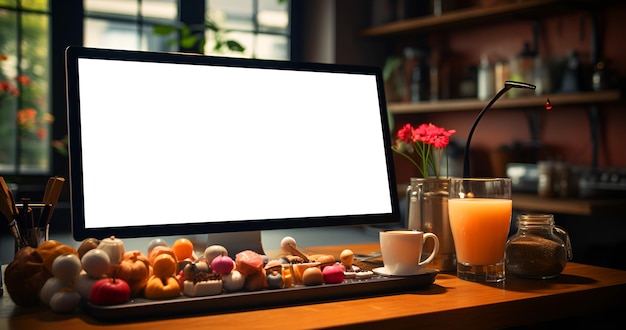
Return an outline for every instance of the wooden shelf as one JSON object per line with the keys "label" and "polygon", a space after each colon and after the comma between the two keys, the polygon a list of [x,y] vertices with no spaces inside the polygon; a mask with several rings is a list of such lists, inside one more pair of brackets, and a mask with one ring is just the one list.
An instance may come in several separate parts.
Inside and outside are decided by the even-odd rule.
{"label": "wooden shelf", "polygon": [[622,198],[608,199],[587,199],[569,198],[565,199],[557,198],[543,198],[533,194],[514,193],[512,198],[513,204],[513,208],[519,211],[556,213],[588,216],[602,214],[623,214],[626,203],[626,199]]}
{"label": "wooden shelf", "polygon": [[525,1],[499,4],[487,7],[476,7],[451,11],[438,16],[430,15],[412,19],[403,20],[369,28],[363,31],[362,34],[369,37],[383,37],[396,36],[422,32],[436,29],[440,31],[444,29],[457,28],[461,26],[475,26],[478,24],[486,24],[518,18],[530,17],[530,18],[543,16],[556,13],[561,13],[569,9],[583,5],[589,5],[593,3],[597,6],[599,1],[594,2],[586,0],[527,0]]}
{"label": "wooden shelf", "polygon": [[[501,98],[492,108],[528,108],[543,109],[547,98],[550,99],[554,111],[558,111],[559,107],[563,105],[592,104],[616,102],[621,99],[621,92],[618,90],[609,90],[605,91],[572,93],[553,94],[537,96],[533,95],[513,98]],[[480,111],[487,104],[488,100],[468,99],[450,99],[452,100],[429,101],[414,103],[388,103],[388,109],[392,114],[426,113],[456,111]]]}

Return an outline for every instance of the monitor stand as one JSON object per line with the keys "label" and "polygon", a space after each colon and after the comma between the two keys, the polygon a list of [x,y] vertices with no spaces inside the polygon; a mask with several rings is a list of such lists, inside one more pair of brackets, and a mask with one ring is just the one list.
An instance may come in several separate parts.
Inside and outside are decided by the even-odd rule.
{"label": "monitor stand", "polygon": [[246,250],[251,250],[259,254],[264,255],[265,253],[262,246],[261,231],[244,231],[240,232],[210,233],[207,237],[207,246],[216,245],[224,246],[227,250],[231,258],[235,259],[235,255],[240,252]]}

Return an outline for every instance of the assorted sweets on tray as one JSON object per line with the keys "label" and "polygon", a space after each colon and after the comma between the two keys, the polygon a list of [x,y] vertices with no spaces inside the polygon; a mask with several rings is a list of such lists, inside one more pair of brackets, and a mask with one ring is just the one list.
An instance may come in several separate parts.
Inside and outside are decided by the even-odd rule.
{"label": "assorted sweets on tray", "polygon": [[145,253],[137,250],[126,251],[123,240],[115,237],[101,239],[91,238],[83,240],[77,248],[52,240],[44,242],[36,248],[28,246],[19,250],[5,271],[5,280],[8,292],[13,301],[20,306],[48,305],[53,311],[62,313],[73,312],[84,301],[100,306],[124,304],[135,298],[154,300],[174,299],[182,296],[191,297],[209,296],[242,291],[276,290],[298,286],[312,286],[343,283],[347,279],[365,279],[373,276],[372,271],[361,269],[354,264],[354,253],[347,249],[341,252],[339,261],[332,255],[306,255],[298,250],[292,237],[285,237],[280,245],[286,254],[275,260],[250,250],[239,251],[233,260],[224,246],[213,245],[206,248],[203,255],[196,255],[192,241],[185,238],[178,239],[170,246],[163,239],[154,239],[149,243]]}

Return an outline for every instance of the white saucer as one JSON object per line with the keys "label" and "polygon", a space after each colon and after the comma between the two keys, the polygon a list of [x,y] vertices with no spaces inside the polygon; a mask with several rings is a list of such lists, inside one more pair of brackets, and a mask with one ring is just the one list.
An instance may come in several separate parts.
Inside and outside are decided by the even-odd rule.
{"label": "white saucer", "polygon": [[373,272],[379,275],[390,276],[415,276],[431,274],[440,272],[436,269],[422,268],[413,273],[405,274],[392,274],[384,267],[380,267],[372,269]]}

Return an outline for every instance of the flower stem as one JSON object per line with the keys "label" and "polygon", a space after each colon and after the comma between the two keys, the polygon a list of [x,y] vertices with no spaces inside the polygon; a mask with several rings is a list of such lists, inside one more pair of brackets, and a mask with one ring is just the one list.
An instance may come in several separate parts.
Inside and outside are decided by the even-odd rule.
{"label": "flower stem", "polygon": [[392,148],[392,150],[400,155],[401,155],[407,159],[417,168],[419,169],[423,176],[424,174],[423,169],[422,171],[420,167],[415,160],[408,155],[402,152],[397,150],[394,148]]}

